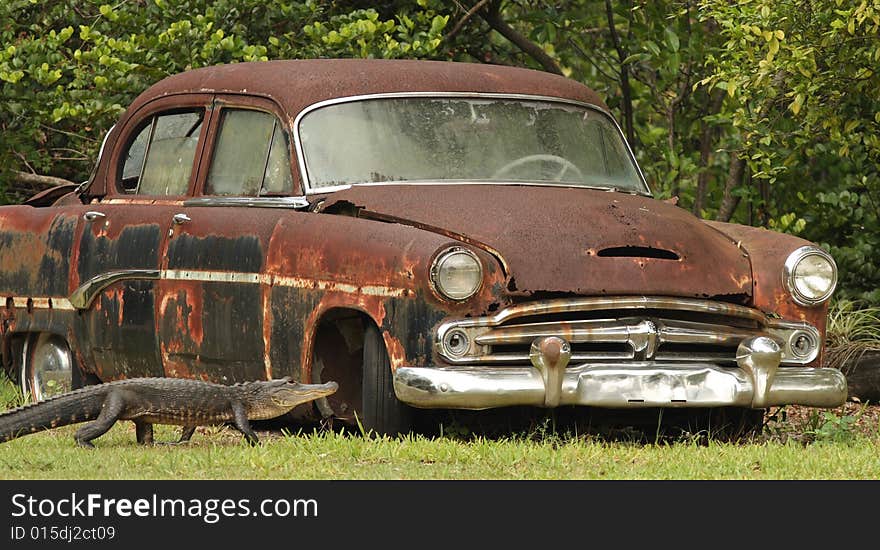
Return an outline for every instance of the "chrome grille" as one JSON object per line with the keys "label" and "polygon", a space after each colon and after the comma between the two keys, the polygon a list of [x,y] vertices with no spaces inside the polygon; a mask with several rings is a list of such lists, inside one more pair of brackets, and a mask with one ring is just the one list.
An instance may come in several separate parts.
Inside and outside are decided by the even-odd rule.
{"label": "chrome grille", "polygon": [[[462,319],[445,323],[438,330],[438,352],[448,363],[464,365],[530,365],[529,347],[536,338],[558,336],[568,341],[572,348],[571,366],[585,362],[622,361],[709,362],[735,364],[737,346],[746,338],[764,336],[774,338],[783,348],[783,363],[804,364],[816,355],[797,357],[791,351],[791,340],[797,334],[806,332],[819,343],[818,330],[804,323],[792,323],[771,319],[758,310],[719,302],[688,299],[648,297],[588,298],[587,299],[539,301],[510,307],[490,317]],[[467,346],[457,346],[458,354],[450,353],[443,340],[452,337],[467,338]]]}

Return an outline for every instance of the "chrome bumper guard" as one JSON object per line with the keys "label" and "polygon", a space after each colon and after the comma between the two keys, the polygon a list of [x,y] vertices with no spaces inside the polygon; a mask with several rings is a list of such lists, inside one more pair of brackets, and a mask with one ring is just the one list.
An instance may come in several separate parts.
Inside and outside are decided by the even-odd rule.
{"label": "chrome bumper guard", "polygon": [[530,352],[532,366],[510,367],[467,366],[443,368],[399,367],[394,374],[394,387],[398,399],[414,407],[480,409],[519,405],[545,407],[573,405],[613,408],[734,406],[756,408],[794,404],[818,407],[835,407],[845,403],[848,383],[842,373],[836,369],[786,366],[780,367],[782,353],[778,344],[771,338],[762,336],[744,339],[737,349],[737,367],[727,367],[707,362],[668,363],[655,361],[591,362],[570,366],[571,347],[564,339],[551,336],[534,339]]}

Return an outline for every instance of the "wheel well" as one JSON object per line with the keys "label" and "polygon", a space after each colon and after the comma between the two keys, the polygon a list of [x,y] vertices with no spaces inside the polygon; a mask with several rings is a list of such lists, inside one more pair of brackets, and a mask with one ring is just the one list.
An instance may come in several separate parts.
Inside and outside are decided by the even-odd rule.
{"label": "wheel well", "polygon": [[326,311],[318,323],[313,340],[312,357],[311,382],[316,383],[334,381],[339,384],[339,390],[328,398],[317,401],[316,406],[324,417],[333,416],[345,421],[355,421],[355,412],[362,409],[362,376],[364,335],[367,327],[376,324],[369,316],[358,310],[338,308]]}
{"label": "wheel well", "polygon": [[3,362],[4,372],[10,380],[18,384],[19,380],[23,348],[25,342],[31,333],[16,333],[6,337],[3,347]]}
{"label": "wheel well", "polygon": [[[20,376],[25,345],[29,339],[35,339],[44,332],[19,332],[9,336],[3,347],[3,368],[8,377],[17,384],[21,383]],[[88,373],[83,370],[65,335],[52,332],[51,334],[63,340],[71,351],[72,382],[74,389],[88,385],[97,384],[101,382],[94,374]]]}

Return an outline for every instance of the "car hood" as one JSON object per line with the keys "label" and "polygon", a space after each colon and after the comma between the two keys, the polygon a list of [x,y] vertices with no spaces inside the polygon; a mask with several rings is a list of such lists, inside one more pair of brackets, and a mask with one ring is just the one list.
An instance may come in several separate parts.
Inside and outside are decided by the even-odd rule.
{"label": "car hood", "polygon": [[550,186],[462,184],[456,185],[409,185],[357,186],[331,194],[321,208],[329,213],[345,205],[358,207],[358,215],[422,228],[479,246],[493,253],[503,262],[508,278],[507,292],[512,294],[571,293],[586,295],[660,295],[723,299],[744,301],[752,295],[752,277],[748,256],[730,239],[681,208],[648,197],[598,190]]}

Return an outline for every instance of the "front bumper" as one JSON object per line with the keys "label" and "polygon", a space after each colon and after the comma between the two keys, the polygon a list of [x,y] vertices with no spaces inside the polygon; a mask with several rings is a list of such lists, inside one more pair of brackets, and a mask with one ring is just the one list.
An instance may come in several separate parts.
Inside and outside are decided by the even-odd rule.
{"label": "front bumper", "polygon": [[614,408],[671,407],[709,407],[732,406],[756,408],[794,404],[818,407],[835,407],[845,403],[848,383],[842,373],[836,369],[786,366],[780,367],[781,352],[772,339],[759,337],[746,340],[738,347],[737,366],[728,367],[706,362],[672,363],[649,361],[616,363],[608,362],[590,362],[568,367],[570,348],[564,340],[552,337],[536,340],[531,351],[532,366],[498,367],[398,368],[394,374],[394,387],[398,399],[414,407],[480,409],[520,405],[546,407],[573,405]]}

